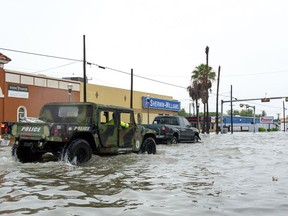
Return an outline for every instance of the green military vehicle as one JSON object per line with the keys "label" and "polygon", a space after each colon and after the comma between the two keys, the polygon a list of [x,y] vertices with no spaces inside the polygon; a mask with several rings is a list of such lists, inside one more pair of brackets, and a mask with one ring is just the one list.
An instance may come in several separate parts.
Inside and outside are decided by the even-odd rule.
{"label": "green military vehicle", "polygon": [[27,120],[23,122],[17,122],[12,125],[12,135],[15,139],[12,149],[12,155],[18,158],[21,163],[39,161],[44,153],[51,153],[56,156],[73,164],[81,164],[91,160],[92,154],[103,155],[114,154],[131,152],[152,154],[156,153],[155,131],[146,128],[135,123],[133,110],[128,108],[84,102],[76,103],[49,103],[44,105],[41,109],[40,114],[38,119]]}

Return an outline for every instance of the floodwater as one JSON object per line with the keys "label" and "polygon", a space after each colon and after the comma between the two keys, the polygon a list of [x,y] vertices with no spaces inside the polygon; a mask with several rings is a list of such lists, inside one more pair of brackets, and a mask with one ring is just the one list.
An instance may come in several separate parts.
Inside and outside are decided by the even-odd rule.
{"label": "floodwater", "polygon": [[243,133],[202,135],[202,143],[194,143],[171,145],[158,145],[157,155],[144,155],[130,154],[107,157],[93,156],[92,160],[84,166],[80,167],[70,165],[64,162],[52,161],[41,163],[22,164],[12,159],[10,155],[10,147],[0,147],[0,214],[7,215],[108,215],[150,216],[165,215],[230,215],[254,215],[287,215],[288,209],[288,134],[281,132],[272,132],[268,133]]}

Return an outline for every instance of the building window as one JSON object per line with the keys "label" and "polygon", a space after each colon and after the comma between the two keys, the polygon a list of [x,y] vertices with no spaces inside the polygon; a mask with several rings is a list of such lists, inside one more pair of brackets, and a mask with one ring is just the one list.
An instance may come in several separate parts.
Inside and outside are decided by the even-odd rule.
{"label": "building window", "polygon": [[27,117],[27,111],[25,107],[21,106],[19,108],[18,106],[17,115],[17,121],[19,121],[24,118]]}

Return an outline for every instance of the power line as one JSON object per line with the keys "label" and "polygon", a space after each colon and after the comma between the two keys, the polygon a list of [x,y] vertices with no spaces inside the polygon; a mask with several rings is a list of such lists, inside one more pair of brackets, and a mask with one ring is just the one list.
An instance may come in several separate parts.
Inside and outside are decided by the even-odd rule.
{"label": "power line", "polygon": [[64,60],[68,60],[73,61],[82,62],[83,60],[69,58],[56,56],[49,55],[43,54],[35,53],[24,51],[14,50],[12,49],[0,48],[0,50],[2,50],[14,52],[25,54],[40,56],[45,57],[60,59]]}
{"label": "power line", "polygon": [[[58,59],[74,61],[78,62],[82,62],[83,60],[67,58],[65,57],[54,56],[45,54],[34,53],[25,51],[16,50],[4,48],[0,48],[0,50],[2,50],[14,52],[25,54],[40,56],[45,57],[54,58]],[[179,88],[186,89],[186,87],[181,86],[165,82],[153,79],[138,75],[134,74],[135,77],[137,77],[151,81],[160,83],[172,86]],[[109,67],[105,67],[95,63],[87,62],[88,65],[93,65],[97,66],[102,69],[107,69],[111,70],[125,74],[130,75],[130,73],[119,70]],[[67,65],[69,65],[68,63]],[[49,70],[48,68],[47,70]],[[37,73],[36,71],[35,73]]]}
{"label": "power line", "polygon": [[77,63],[79,62],[73,62],[71,63],[70,63],[58,66],[55,67],[42,70],[33,72],[31,73],[36,73],[45,72],[46,71],[55,69],[63,67]]}
{"label": "power line", "polygon": [[[134,75],[134,76],[140,78],[155,82],[172,86],[179,88],[185,89],[188,87],[185,87],[169,83],[153,79],[142,76],[135,74]],[[118,72],[128,75],[132,75],[128,72],[123,71],[116,69],[110,67],[102,66],[101,66],[95,63],[93,63],[87,62],[88,65],[94,65],[102,69],[107,69]]]}

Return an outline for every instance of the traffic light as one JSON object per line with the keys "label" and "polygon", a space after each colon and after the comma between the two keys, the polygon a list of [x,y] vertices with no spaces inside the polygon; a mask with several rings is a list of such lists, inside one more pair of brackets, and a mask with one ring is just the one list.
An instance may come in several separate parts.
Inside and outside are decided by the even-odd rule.
{"label": "traffic light", "polygon": [[288,97],[285,97],[285,101],[288,102]]}
{"label": "traffic light", "polygon": [[261,102],[270,102],[270,98],[263,98],[262,97]]}

